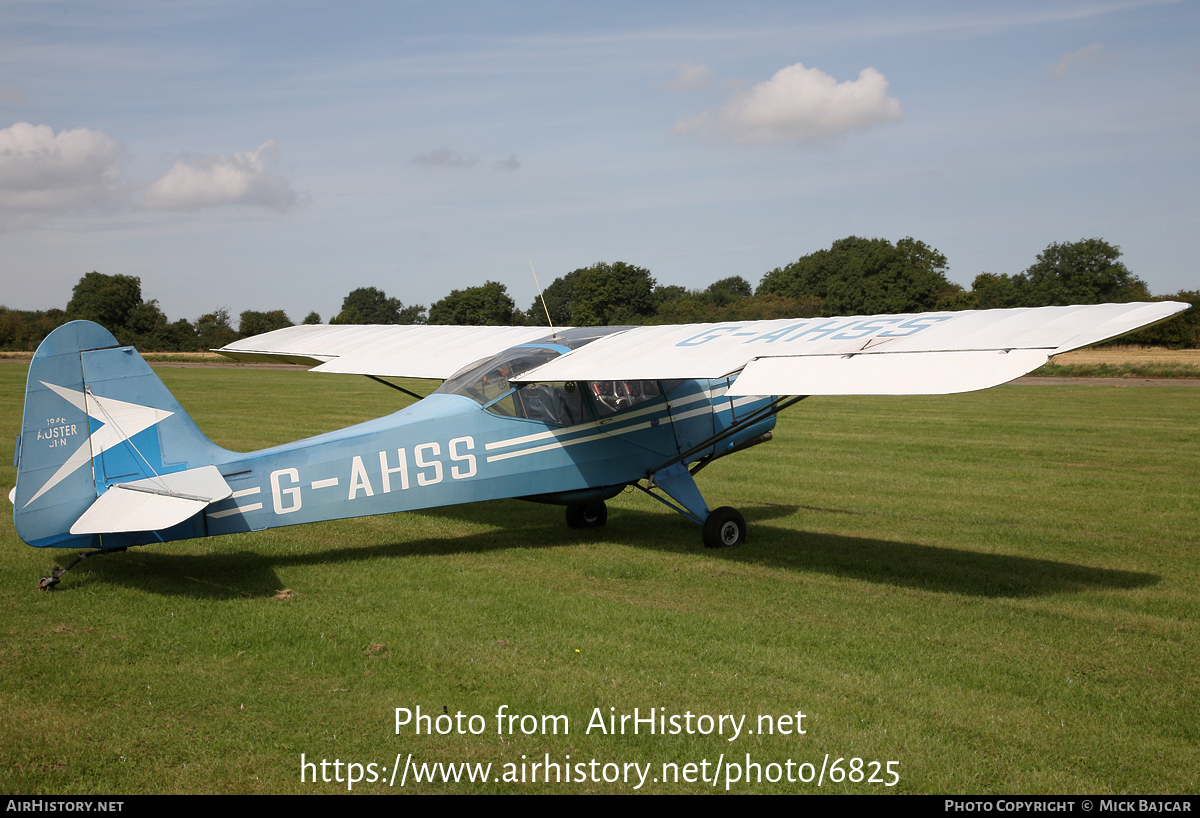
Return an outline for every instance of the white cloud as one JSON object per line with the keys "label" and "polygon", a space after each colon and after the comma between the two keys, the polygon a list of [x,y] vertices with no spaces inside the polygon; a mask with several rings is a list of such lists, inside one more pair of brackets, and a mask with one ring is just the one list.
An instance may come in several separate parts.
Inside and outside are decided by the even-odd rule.
{"label": "white cloud", "polygon": [[1058,63],[1053,66],[1051,70],[1054,75],[1063,76],[1068,70],[1075,67],[1100,68],[1107,61],[1108,53],[1102,44],[1094,43],[1076,51],[1064,54]]}
{"label": "white cloud", "polygon": [[466,157],[456,154],[446,147],[431,152],[415,156],[410,163],[433,167],[437,166],[448,167],[470,167],[478,162],[478,157]]}
{"label": "white cloud", "polygon": [[124,146],[104,133],[83,127],[60,131],[56,136],[50,126],[21,122],[0,131],[0,208],[31,212],[84,210],[111,207],[127,199],[128,189],[120,180],[120,163],[125,153]]}
{"label": "white cloud", "polygon": [[501,170],[506,170],[511,171],[519,169],[521,167],[521,163],[515,154],[510,154],[508,158],[497,162],[494,169]]}
{"label": "white cloud", "polygon": [[153,209],[195,211],[203,208],[231,204],[245,204],[282,212],[294,206],[300,198],[286,180],[268,171],[267,164],[278,161],[278,151],[274,140],[268,140],[252,152],[246,151],[227,154],[180,156],[166,175],[147,186],[142,201],[143,206]]}
{"label": "white cloud", "polygon": [[692,134],[740,144],[765,144],[787,142],[814,142],[877,124],[901,119],[902,112],[899,100],[887,96],[888,82],[875,68],[862,69],[857,80],[840,83],[820,70],[797,63],[780,70],[769,80],[735,92],[718,110],[709,109],[696,116],[679,119],[674,128],[678,134]]}
{"label": "white cloud", "polygon": [[677,74],[672,79],[662,83],[660,87],[670,91],[687,91],[704,89],[710,85],[713,77],[713,71],[706,66],[685,62],[679,66]]}

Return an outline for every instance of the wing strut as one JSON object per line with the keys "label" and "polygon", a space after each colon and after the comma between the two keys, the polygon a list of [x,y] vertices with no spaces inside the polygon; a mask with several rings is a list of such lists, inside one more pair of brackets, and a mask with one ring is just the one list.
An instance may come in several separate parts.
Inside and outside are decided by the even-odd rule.
{"label": "wing strut", "polygon": [[376,376],[368,374],[366,377],[404,393],[419,400],[423,400],[423,396],[417,394],[400,386]]}
{"label": "wing strut", "polygon": [[[740,421],[669,459],[648,473],[649,477],[677,463],[685,460],[698,452],[737,434],[753,425],[794,405],[809,396],[779,396],[766,406],[748,415]],[[697,471],[719,455],[714,454],[702,459],[692,471]]]}

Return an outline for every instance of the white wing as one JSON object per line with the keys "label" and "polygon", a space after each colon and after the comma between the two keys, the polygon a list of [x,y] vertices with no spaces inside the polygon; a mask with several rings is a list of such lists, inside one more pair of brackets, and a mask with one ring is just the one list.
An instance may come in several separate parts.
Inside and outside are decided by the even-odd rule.
{"label": "white wing", "polygon": [[[663,380],[736,377],[729,395],[944,394],[982,389],[1007,382],[1044,364],[1052,355],[1103,341],[1170,318],[1190,305],[1173,302],[1078,306],[634,327],[597,339],[515,379],[524,382]],[[469,364],[507,348],[549,337],[548,327],[366,326],[302,325],[244,339],[217,351],[238,361],[271,360],[314,365],[314,371],[402,377],[446,379]]]}
{"label": "white wing", "polygon": [[314,366],[314,371],[396,377],[447,379],[467,365],[513,346],[550,336],[549,327],[480,327],[405,325],[299,325],[240,340],[215,351],[235,360],[246,362],[263,361]]}
{"label": "white wing", "polygon": [[521,381],[659,380],[737,376],[729,395],[947,394],[981,389],[1007,382],[1044,364],[1052,355],[1102,341],[1163,320],[1189,307],[1180,303],[1160,302],[1102,305],[739,322],[712,324],[638,327],[596,341],[520,376]]}

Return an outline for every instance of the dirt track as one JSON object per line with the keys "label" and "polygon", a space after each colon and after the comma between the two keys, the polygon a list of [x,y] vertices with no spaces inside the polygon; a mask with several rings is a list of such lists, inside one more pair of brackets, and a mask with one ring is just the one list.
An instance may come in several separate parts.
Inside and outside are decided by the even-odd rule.
{"label": "dirt track", "polygon": [[1113,347],[1091,348],[1061,354],[1053,357],[1051,362],[1064,366],[1078,364],[1108,364],[1116,366],[1127,364],[1183,364],[1200,368],[1200,349],[1175,350],[1153,347],[1115,346]]}
{"label": "dirt track", "polygon": [[1122,387],[1139,386],[1200,386],[1200,378],[1152,378],[1122,377],[1105,378],[1085,377],[1039,377],[1025,376],[1016,379],[1010,383],[1021,385],[1068,385]]}

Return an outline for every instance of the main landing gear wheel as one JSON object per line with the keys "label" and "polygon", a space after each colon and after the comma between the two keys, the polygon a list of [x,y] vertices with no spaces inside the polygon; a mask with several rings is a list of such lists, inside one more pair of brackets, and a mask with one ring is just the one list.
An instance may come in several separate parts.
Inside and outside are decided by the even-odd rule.
{"label": "main landing gear wheel", "polygon": [[716,548],[740,545],[746,541],[747,528],[744,518],[737,510],[730,507],[721,507],[710,512],[703,525],[703,537],[704,545],[709,548]]}
{"label": "main landing gear wheel", "polygon": [[607,507],[603,501],[580,505],[571,505],[566,508],[566,518],[568,526],[575,529],[590,529],[605,526],[607,519]]}

